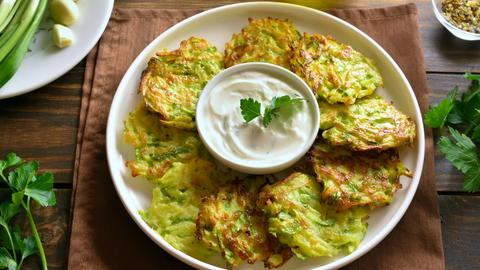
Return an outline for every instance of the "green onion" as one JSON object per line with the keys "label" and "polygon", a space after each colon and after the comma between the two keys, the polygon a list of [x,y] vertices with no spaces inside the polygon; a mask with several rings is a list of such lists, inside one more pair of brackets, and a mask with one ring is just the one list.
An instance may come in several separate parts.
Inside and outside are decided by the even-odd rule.
{"label": "green onion", "polygon": [[10,22],[20,6],[23,1],[24,0],[16,0],[15,4],[8,14],[4,19],[3,17],[3,22],[1,22],[2,20],[1,16],[0,18],[0,33],[4,32],[3,31]]}
{"label": "green onion", "polygon": [[10,23],[7,24],[5,29],[3,33],[5,33],[9,31],[15,25],[19,23],[22,18],[28,4],[30,0],[17,0],[17,2],[21,2],[19,7],[18,8],[16,13],[12,15],[15,17],[11,18],[11,19]]}
{"label": "green onion", "polygon": [[3,0],[0,4],[0,24],[1,26],[6,19],[7,19],[10,12],[14,6],[16,1],[17,0]]}
{"label": "green onion", "polygon": [[28,48],[44,13],[47,5],[47,0],[17,0],[22,2],[21,6],[17,6],[17,13],[12,17],[10,22],[4,33],[0,37],[0,70],[3,70],[0,74],[0,88],[4,86],[13,76],[19,68],[28,50]]}
{"label": "green onion", "polygon": [[6,42],[13,34],[18,27],[19,24],[18,23],[11,29],[10,30],[10,31],[3,35],[0,39],[0,49]]}

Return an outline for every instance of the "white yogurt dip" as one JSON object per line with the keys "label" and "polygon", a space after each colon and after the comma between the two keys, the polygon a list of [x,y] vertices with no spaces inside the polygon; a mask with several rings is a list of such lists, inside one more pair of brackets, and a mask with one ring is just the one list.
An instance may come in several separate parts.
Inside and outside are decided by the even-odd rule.
{"label": "white yogurt dip", "polygon": [[[258,167],[279,163],[288,159],[303,148],[312,135],[315,122],[310,103],[317,103],[313,99],[292,87],[290,82],[280,75],[261,71],[250,71],[246,70],[224,78],[216,84],[206,98],[203,108],[203,120],[205,127],[202,133],[204,139],[212,149],[220,154],[225,158],[233,162]],[[270,107],[272,98],[287,95],[293,98],[310,98],[310,100],[302,100],[279,108],[278,118],[273,117],[266,128],[263,124],[264,109]],[[247,123],[244,119],[240,107],[240,100],[251,98],[261,103],[261,111],[262,115]]]}

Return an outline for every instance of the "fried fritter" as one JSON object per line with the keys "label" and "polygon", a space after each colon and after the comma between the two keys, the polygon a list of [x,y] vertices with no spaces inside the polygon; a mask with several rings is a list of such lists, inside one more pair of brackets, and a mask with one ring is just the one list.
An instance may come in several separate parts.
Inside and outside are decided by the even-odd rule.
{"label": "fried fritter", "polygon": [[198,214],[201,210],[202,206],[202,198],[211,195],[216,195],[218,187],[225,184],[229,179],[228,175],[218,170],[215,164],[201,159],[194,159],[187,163],[182,163],[176,162],[172,164],[172,168],[161,178],[157,180],[155,189],[153,189],[153,197],[151,208],[146,211],[139,210],[139,213],[148,226],[152,229],[175,248],[195,258],[202,259],[209,255],[218,253],[219,249],[212,246],[207,246],[202,242],[197,240],[195,233]]}
{"label": "fried fritter", "polygon": [[341,102],[350,105],[354,103],[356,99],[372,94],[376,87],[383,84],[383,80],[377,67],[375,62],[371,59],[364,56],[350,47],[339,43],[330,36],[324,36],[316,34],[312,36],[306,34],[302,37],[300,45],[294,49],[294,53],[291,60],[291,67],[292,71],[305,80],[317,97],[326,100],[330,103],[334,103]]}
{"label": "fried fritter", "polygon": [[297,45],[300,37],[301,36],[293,23],[287,20],[283,21],[269,17],[256,20],[249,18],[249,25],[243,28],[241,34],[234,34],[230,42],[226,44],[225,55],[225,67],[227,68],[238,64],[250,62],[263,62],[278,65],[290,70],[290,59],[292,55],[291,46]]}
{"label": "fried fritter", "polygon": [[162,52],[156,53],[157,57],[152,57],[142,75],[139,91],[143,94],[143,99],[149,109],[160,114],[162,123],[169,126],[189,130],[195,130],[196,128],[194,120],[197,101],[200,94],[207,83],[217,74],[223,70],[223,56],[216,48],[203,39],[191,37],[189,40],[182,41],[179,49],[169,52],[166,49]]}
{"label": "fried fritter", "polygon": [[281,243],[287,244],[300,259],[307,259],[311,257],[333,256],[346,249],[349,254],[357,247],[365,235],[368,224],[363,223],[368,211],[365,207],[354,207],[350,210],[337,213],[336,207],[327,205],[320,200],[322,192],[322,185],[316,181],[314,176],[300,173],[294,173],[282,180],[271,185],[266,185],[260,193],[257,204],[266,213],[269,224],[269,232],[277,237]]}
{"label": "fried fritter", "polygon": [[338,206],[337,212],[350,209],[356,205],[368,205],[371,211],[375,208],[387,205],[392,202],[394,193],[400,188],[399,178],[403,175],[412,178],[412,173],[402,165],[404,164],[400,161],[397,149],[392,148],[382,152],[372,151],[352,151],[340,146],[331,146],[325,140],[321,139],[315,142],[311,149],[307,154],[306,161],[306,166],[313,165],[316,173],[318,182],[323,183],[324,189],[321,195],[321,199],[330,205]]}
{"label": "fried fritter", "polygon": [[413,141],[416,135],[416,124],[410,117],[397,110],[394,106],[378,95],[374,96],[370,96],[359,99],[352,105],[346,105],[342,103],[331,104],[325,101],[318,101],[320,112],[320,129],[323,130],[322,137],[326,139],[333,145],[343,145],[353,150],[359,151],[372,150],[384,150],[401,146],[406,146],[413,147]]}
{"label": "fried fritter", "polygon": [[[260,176],[253,176],[242,180],[238,180],[220,188],[217,196],[212,195],[203,199],[202,211],[198,215],[196,234],[199,240],[204,242],[211,246],[215,246],[218,242],[222,256],[226,260],[228,270],[245,261],[251,264],[258,260],[265,261],[265,267],[272,268],[280,267],[288,261],[293,255],[288,246],[281,245],[276,238],[268,233],[268,223],[263,212],[255,204],[258,197],[258,190],[264,182],[264,178]],[[208,238],[212,233],[217,239]]]}
{"label": "fried fritter", "polygon": [[173,162],[187,162],[195,158],[201,158],[209,161],[213,160],[211,156],[203,144],[197,132],[181,130],[176,128],[164,126],[160,123],[160,119],[158,115],[148,111],[143,101],[129,115],[124,121],[125,128],[123,142],[132,144],[135,148],[136,161],[127,161],[125,165],[132,170],[132,176],[142,176],[153,182],[157,179],[162,177],[170,167]]}

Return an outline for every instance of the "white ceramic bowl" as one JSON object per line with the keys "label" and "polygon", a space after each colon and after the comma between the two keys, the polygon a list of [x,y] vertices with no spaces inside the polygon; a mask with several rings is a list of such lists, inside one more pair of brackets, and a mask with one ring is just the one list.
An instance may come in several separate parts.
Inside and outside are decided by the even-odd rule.
{"label": "white ceramic bowl", "polygon": [[[212,79],[205,87],[202,91],[197,103],[196,118],[197,129],[203,142],[210,153],[220,162],[230,168],[237,171],[249,174],[267,174],[279,172],[291,166],[301,159],[311,146],[317,135],[320,121],[319,109],[314,95],[306,83],[294,73],[286,69],[279,66],[265,63],[246,63],[231,67],[221,72]],[[305,123],[310,129],[300,129],[310,133],[306,135],[307,140],[303,142],[299,141],[298,145],[291,151],[286,152],[281,158],[272,153],[259,155],[260,159],[255,160],[248,156],[237,157],[235,154],[230,154],[235,151],[226,145],[220,133],[215,127],[217,123],[210,123],[206,117],[207,112],[211,110],[210,106],[214,106],[221,107],[221,104],[213,104],[208,100],[211,96],[217,93],[216,87],[220,87],[221,83],[244,72],[256,72],[261,73],[264,78],[276,79],[285,83],[295,90],[304,98],[309,98],[306,102],[306,112],[312,117],[307,121],[310,123]],[[239,113],[240,101],[238,99],[238,107],[225,108],[231,112]],[[270,134],[273,125],[271,125],[265,128],[261,127],[262,130]],[[277,148],[271,150],[286,146],[277,144]],[[239,142],[239,140],[229,140],[232,142]],[[261,135],[254,140],[260,140]],[[246,154],[252,153],[248,149]],[[220,91],[228,91],[228,89],[224,89]],[[228,130],[226,134],[231,134]],[[271,121],[279,121],[275,119]]]}
{"label": "white ceramic bowl", "polygon": [[436,17],[443,26],[454,35],[459,38],[465,40],[469,41],[473,41],[480,40],[480,34],[477,34],[465,31],[460,29],[456,27],[446,20],[443,14],[442,8],[442,4],[443,0],[431,0],[432,2],[433,10]]}

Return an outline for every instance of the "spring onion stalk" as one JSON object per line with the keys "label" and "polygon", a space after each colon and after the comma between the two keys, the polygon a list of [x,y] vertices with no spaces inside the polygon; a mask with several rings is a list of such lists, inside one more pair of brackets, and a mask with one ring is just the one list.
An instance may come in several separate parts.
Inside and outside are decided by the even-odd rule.
{"label": "spring onion stalk", "polygon": [[18,27],[18,22],[11,30],[0,37],[0,49],[6,42],[13,34]]}
{"label": "spring onion stalk", "polygon": [[31,25],[40,0],[31,0],[28,5],[27,9],[26,9],[19,26],[17,29],[7,42],[0,49],[0,62],[2,62],[7,55],[14,49],[25,34]]}
{"label": "spring onion stalk", "polygon": [[[31,0],[28,5],[19,24],[14,32],[6,42],[0,48],[0,71],[0,88],[4,86],[13,76],[19,68],[28,50],[28,48],[39,25],[45,11],[47,4],[47,0]],[[42,256],[42,262],[46,259],[41,246],[38,246],[39,250]]]}
{"label": "spring onion stalk", "polygon": [[9,31],[15,25],[21,21],[19,20],[21,20],[30,0],[18,0],[22,2],[21,3],[17,11],[14,15],[10,22],[7,26],[3,33],[5,33]]}
{"label": "spring onion stalk", "polygon": [[0,26],[6,20],[10,12],[14,6],[16,1],[17,0],[3,0],[0,4]]}
{"label": "spring onion stalk", "polygon": [[4,23],[0,23],[0,33],[4,32],[3,31],[10,22],[16,13],[18,9],[23,1],[24,0],[16,0],[15,4],[11,10],[8,15],[3,22]]}

